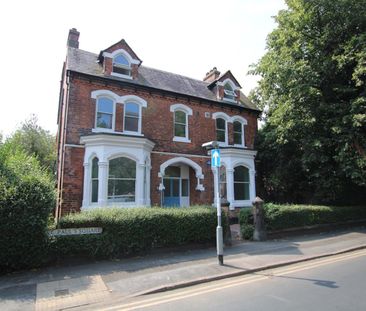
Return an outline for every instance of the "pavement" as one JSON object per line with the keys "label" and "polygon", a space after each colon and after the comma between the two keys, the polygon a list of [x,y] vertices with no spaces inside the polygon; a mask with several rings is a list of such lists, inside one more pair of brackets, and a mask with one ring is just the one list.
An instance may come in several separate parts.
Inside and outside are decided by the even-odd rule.
{"label": "pavement", "polygon": [[[158,292],[255,272],[276,267],[356,250],[366,247],[366,226],[356,228],[337,230],[332,232],[312,234],[259,242],[241,241],[235,240],[233,245],[224,249],[224,266],[218,265],[216,249],[212,247],[177,250],[166,250],[157,252],[141,257],[94,262],[77,263],[54,267],[49,267],[37,270],[25,271],[0,276],[0,310],[76,310],[84,308],[102,309],[106,302],[122,301],[135,296]],[[232,231],[234,238],[237,234],[238,228],[233,226]]]}

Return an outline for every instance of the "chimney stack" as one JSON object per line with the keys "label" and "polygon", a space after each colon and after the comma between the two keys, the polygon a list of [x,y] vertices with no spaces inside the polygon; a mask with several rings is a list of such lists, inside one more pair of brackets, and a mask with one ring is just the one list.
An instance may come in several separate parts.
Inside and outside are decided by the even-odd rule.
{"label": "chimney stack", "polygon": [[79,48],[79,38],[80,32],[78,32],[76,28],[73,28],[69,30],[68,40],[67,41],[67,45],[68,47]]}
{"label": "chimney stack", "polygon": [[213,67],[213,69],[206,73],[206,75],[203,80],[204,81],[209,83],[214,81],[220,76],[220,72],[218,71],[216,67]]}

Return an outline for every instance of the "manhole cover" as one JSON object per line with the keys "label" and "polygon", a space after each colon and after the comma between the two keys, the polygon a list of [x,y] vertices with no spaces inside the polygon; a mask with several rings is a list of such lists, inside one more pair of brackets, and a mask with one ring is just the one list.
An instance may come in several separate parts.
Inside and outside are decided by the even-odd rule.
{"label": "manhole cover", "polygon": [[55,297],[63,296],[68,295],[69,295],[69,290],[67,289],[59,289],[61,290],[56,290],[55,293]]}

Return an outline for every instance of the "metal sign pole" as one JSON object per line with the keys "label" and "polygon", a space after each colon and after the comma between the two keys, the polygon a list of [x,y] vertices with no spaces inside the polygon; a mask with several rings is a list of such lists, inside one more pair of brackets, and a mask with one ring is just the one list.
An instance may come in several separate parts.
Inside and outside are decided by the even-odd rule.
{"label": "metal sign pole", "polygon": [[223,265],[223,234],[222,223],[221,210],[220,189],[220,167],[216,165],[217,179],[217,183],[216,200],[217,214],[217,218],[218,224],[216,230],[217,248],[217,252],[218,260],[220,265]]}
{"label": "metal sign pole", "polygon": [[220,170],[221,162],[219,146],[219,142],[215,141],[205,143],[201,146],[210,150],[211,150],[211,168],[215,176],[216,171],[216,179],[214,175],[214,189],[216,189],[216,193],[214,193],[216,203],[217,213],[217,220],[216,237],[217,255],[219,264],[222,265],[224,264],[223,255],[223,233],[222,222],[221,211],[220,188]]}

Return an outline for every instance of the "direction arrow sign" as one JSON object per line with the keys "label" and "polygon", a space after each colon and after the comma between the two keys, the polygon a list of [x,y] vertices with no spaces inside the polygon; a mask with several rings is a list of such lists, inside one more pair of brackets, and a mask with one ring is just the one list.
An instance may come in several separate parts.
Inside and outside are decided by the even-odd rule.
{"label": "direction arrow sign", "polygon": [[212,150],[211,151],[211,166],[214,167],[220,167],[221,162],[220,157],[220,150],[218,149],[214,149]]}

